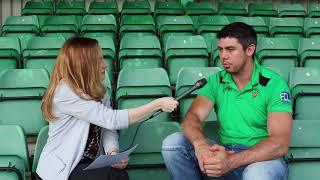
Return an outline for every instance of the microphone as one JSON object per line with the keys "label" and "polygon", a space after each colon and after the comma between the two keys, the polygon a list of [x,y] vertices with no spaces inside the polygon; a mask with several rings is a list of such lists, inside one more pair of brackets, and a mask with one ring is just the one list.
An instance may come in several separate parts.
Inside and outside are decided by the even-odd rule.
{"label": "microphone", "polygon": [[[192,86],[192,87],[181,94],[180,96],[176,97],[177,102],[178,101],[186,96],[190,94],[196,90],[202,88],[207,82],[208,81],[204,78],[199,80]],[[162,112],[164,111],[161,110],[159,110],[153,114],[149,119],[153,118],[158,115]]]}
{"label": "microphone", "polygon": [[[207,82],[208,81],[204,78],[199,80],[191,87],[191,88],[184,92],[179,96],[175,99],[178,101],[186,96],[190,94],[194,91],[203,87]],[[144,120],[139,122],[136,129],[135,128],[135,132],[133,138],[133,139],[130,145],[125,151],[126,151],[132,147],[136,137],[138,130],[139,129],[141,124],[149,120],[158,115],[162,112],[163,112],[162,110],[158,110],[158,111],[153,114],[153,115],[148,118]]]}

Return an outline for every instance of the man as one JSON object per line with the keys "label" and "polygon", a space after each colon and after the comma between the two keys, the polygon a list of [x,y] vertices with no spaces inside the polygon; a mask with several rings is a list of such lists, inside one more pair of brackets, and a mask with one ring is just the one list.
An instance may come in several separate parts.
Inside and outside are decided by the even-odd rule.
{"label": "man", "polygon": [[[163,142],[162,153],[172,180],[180,180],[184,179],[197,180],[203,177],[212,179],[243,180],[284,180],[288,178],[288,167],[283,157],[287,154],[291,134],[292,114],[292,105],[287,84],[279,75],[259,65],[253,58],[257,42],[257,35],[252,27],[244,23],[237,22],[225,26],[217,35],[218,40],[219,56],[222,62],[224,70],[210,76],[206,85],[198,91],[198,94],[187,113],[182,125],[184,134],[176,133],[168,136]],[[202,124],[214,106],[216,110],[219,125],[219,144],[205,138],[202,128]]]}

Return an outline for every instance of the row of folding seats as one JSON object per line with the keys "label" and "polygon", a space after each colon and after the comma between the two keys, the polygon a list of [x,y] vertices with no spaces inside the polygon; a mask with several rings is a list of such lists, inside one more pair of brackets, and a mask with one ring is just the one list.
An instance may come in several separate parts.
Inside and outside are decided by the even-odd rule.
{"label": "row of folding seats", "polygon": [[320,18],[310,18],[288,17],[283,18],[273,17],[263,17],[259,16],[255,17],[230,16],[218,15],[211,15],[199,16],[196,22],[192,17],[187,15],[175,16],[161,16],[155,19],[150,15],[127,15],[121,17],[119,29],[117,19],[112,15],[87,15],[79,17],[73,15],[67,16],[50,16],[41,18],[35,15],[28,16],[9,16],[2,27],[2,36],[16,36],[28,34],[34,36],[56,36],[57,33],[61,33],[67,38],[74,35],[109,36],[115,40],[119,31],[120,39],[127,33],[142,33],[146,34],[157,35],[162,38],[166,32],[184,32],[184,34],[201,34],[216,33],[227,24],[234,22],[243,22],[253,26],[257,32],[259,36],[265,36],[276,37],[283,36],[312,37],[319,38],[320,30]]}
{"label": "row of folding seats", "polygon": [[[185,14],[194,16],[201,15],[211,15],[215,14],[226,15],[259,16],[269,16],[290,17],[294,16],[297,17],[320,17],[320,12],[319,10],[320,4],[316,3],[306,3],[304,8],[304,4],[283,4],[275,5],[272,3],[258,3],[250,2],[247,8],[243,3],[235,2],[236,3],[219,2],[216,9],[213,5],[213,1],[203,1],[197,2],[189,1],[183,6],[180,1],[164,1],[156,0],[154,4],[154,16],[165,15],[181,15]],[[22,15],[54,15],[52,14],[61,15],[86,15],[85,2],[73,2],[59,1],[54,9],[52,2],[40,2],[28,1],[22,11]],[[100,2],[91,1],[87,14],[112,14],[117,15],[120,13],[123,15],[132,14],[152,14],[149,1],[148,0],[136,1],[123,1],[121,13],[119,10],[117,1]]]}
{"label": "row of folding seats", "polygon": [[[216,39],[215,35],[210,36],[207,40],[202,36],[197,35],[175,36],[170,36],[162,48],[159,39],[153,35],[147,35],[145,36],[127,36],[122,39],[120,43],[119,51],[117,51],[113,40],[109,37],[92,37],[97,39],[102,48],[105,60],[108,65],[107,69],[111,82],[115,82],[117,72],[125,68],[156,68],[164,67],[168,72],[171,85],[177,82],[177,74],[182,67],[223,67],[219,58],[219,51],[216,44]],[[320,40],[311,38],[292,38],[280,37],[274,38],[262,37],[258,39],[258,45],[256,51],[256,59],[264,66],[271,68],[279,73],[288,81],[291,67],[320,67],[319,55],[320,51],[318,47]],[[34,37],[26,41],[20,40],[15,37],[0,37],[0,69],[12,69],[20,68],[29,69],[46,68],[51,74],[59,51],[66,38],[57,36],[58,37]],[[44,44],[43,42],[49,42]]]}
{"label": "row of folding seats", "polygon": [[[0,104],[0,120],[1,124],[13,124],[22,126],[28,135],[37,135],[42,127],[47,124],[42,115],[40,106],[42,97],[49,81],[49,75],[47,71],[43,69],[10,69],[1,71],[0,78],[0,95],[1,99]],[[200,67],[196,68],[184,68],[179,72],[175,88],[172,90],[167,72],[161,68],[139,69],[124,69],[120,71],[116,89],[112,89],[111,85],[106,83],[110,96],[115,95],[112,99],[114,106],[118,109],[123,109],[135,107],[149,102],[157,98],[165,96],[178,96],[194,84],[196,80],[206,77],[220,70],[218,67]],[[320,102],[319,90],[320,86],[319,69],[313,68],[293,68],[291,72],[289,84],[291,89],[294,108],[294,119],[317,119],[320,115],[316,105]],[[151,119],[151,121],[181,121],[185,115],[195,95],[193,94],[181,100],[177,114],[164,113]],[[216,116],[213,111],[208,120],[216,120]],[[106,81],[110,82],[106,73]]]}

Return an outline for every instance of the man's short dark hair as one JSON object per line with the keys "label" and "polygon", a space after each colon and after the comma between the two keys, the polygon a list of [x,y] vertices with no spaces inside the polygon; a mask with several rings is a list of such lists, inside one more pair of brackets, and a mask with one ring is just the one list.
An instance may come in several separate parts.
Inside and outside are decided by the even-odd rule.
{"label": "man's short dark hair", "polygon": [[257,43],[257,36],[256,32],[253,28],[253,27],[245,23],[240,22],[236,22],[227,25],[218,32],[217,37],[218,39],[225,38],[234,38],[238,39],[239,43],[243,46],[244,49],[247,49],[249,45],[253,44],[256,45]]}

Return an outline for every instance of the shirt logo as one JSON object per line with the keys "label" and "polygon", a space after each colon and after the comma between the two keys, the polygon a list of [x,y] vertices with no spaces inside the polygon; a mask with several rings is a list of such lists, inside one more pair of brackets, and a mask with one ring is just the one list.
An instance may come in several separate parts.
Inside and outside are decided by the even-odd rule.
{"label": "shirt logo", "polygon": [[287,92],[281,92],[280,94],[280,98],[282,102],[291,102],[289,93]]}

